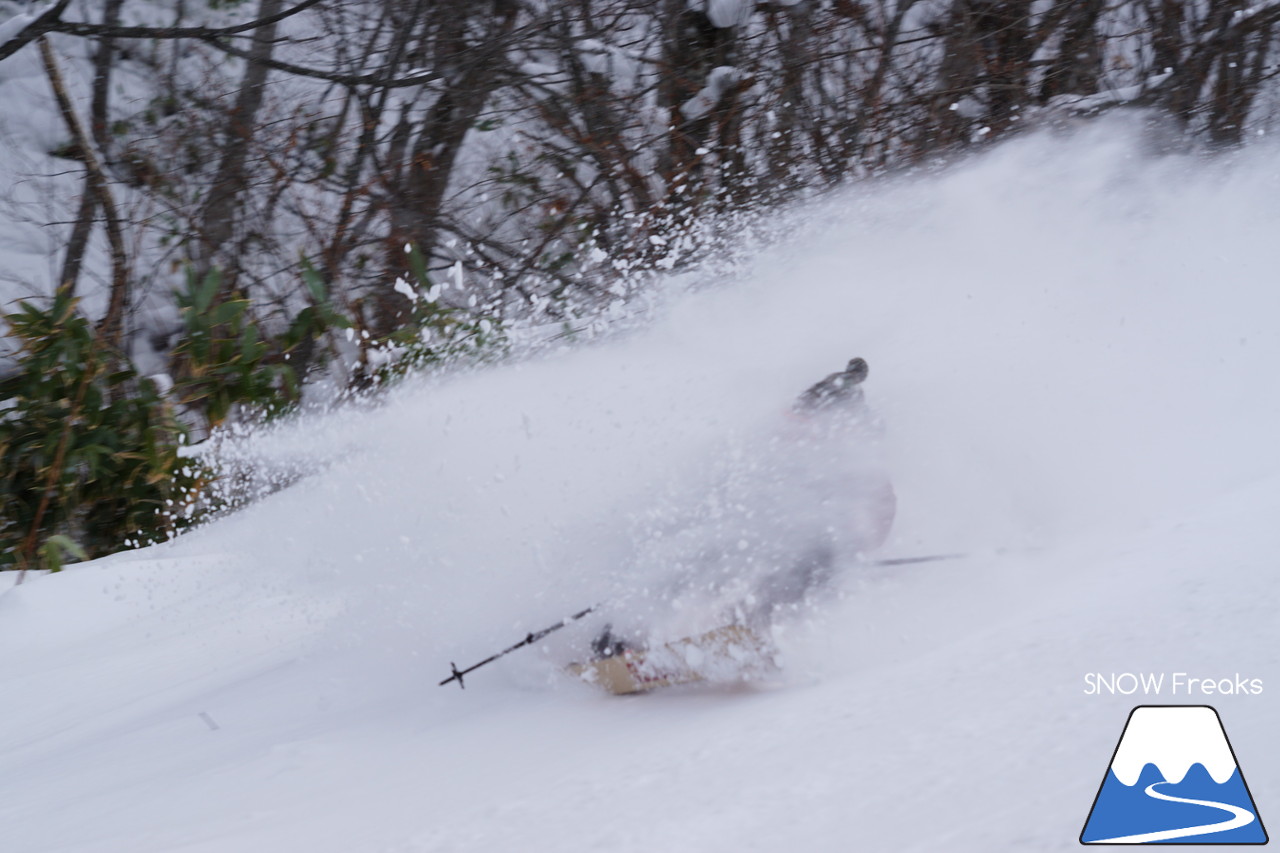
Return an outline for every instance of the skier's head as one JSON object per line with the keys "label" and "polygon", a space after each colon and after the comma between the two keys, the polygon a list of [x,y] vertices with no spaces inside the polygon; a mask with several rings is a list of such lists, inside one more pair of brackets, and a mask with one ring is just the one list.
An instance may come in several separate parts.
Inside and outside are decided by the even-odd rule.
{"label": "skier's head", "polygon": [[859,384],[866,379],[869,371],[867,362],[862,357],[854,357],[848,363],[843,373],[848,377],[847,382],[851,385]]}

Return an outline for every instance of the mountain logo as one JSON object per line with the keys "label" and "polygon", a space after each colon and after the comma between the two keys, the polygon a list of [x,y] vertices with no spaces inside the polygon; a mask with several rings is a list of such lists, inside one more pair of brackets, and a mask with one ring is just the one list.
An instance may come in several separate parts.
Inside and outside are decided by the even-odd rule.
{"label": "mountain logo", "polygon": [[1216,710],[1208,706],[1138,706],[1131,712],[1080,837],[1081,844],[1266,844],[1269,840]]}

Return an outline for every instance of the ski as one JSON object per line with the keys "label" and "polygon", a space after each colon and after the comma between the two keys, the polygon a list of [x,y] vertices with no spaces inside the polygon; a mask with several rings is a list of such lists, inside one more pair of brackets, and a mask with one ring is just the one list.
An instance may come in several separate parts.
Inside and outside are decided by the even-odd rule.
{"label": "ski", "polygon": [[[709,650],[712,659],[729,660],[742,649],[769,650],[768,658],[773,659],[772,643],[745,627],[731,624],[697,636],[678,640],[649,651],[628,650],[618,654],[605,656],[592,662],[571,665],[572,672],[589,680],[594,679],[612,693],[629,693],[706,679],[697,666],[678,663],[677,659],[692,657]],[[438,683],[441,687],[455,682],[464,689],[464,676],[519,649],[533,644],[570,624],[608,607],[609,602],[601,602],[577,612],[542,630],[530,633],[522,640],[460,671],[451,661],[451,675]],[[861,566],[901,566],[965,558],[967,554],[949,553],[862,561]]]}
{"label": "ski", "polygon": [[645,692],[659,688],[706,681],[719,682],[751,681],[777,669],[777,651],[771,640],[743,625],[726,625],[698,635],[670,642],[645,650],[626,649],[617,654],[585,663],[570,664],[568,672],[615,695],[624,695]]}

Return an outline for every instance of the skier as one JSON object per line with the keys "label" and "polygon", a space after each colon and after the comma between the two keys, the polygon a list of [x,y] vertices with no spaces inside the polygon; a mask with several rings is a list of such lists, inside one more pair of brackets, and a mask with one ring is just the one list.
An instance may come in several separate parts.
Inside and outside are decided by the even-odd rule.
{"label": "skier", "polygon": [[779,508],[785,513],[810,511],[809,541],[794,555],[790,565],[780,564],[761,578],[754,592],[755,605],[746,611],[747,621],[757,624],[773,621],[783,609],[792,609],[832,581],[839,554],[858,555],[877,549],[887,539],[896,513],[896,496],[878,453],[883,431],[879,418],[866,403],[862,386],[869,373],[868,363],[856,356],[840,371],[829,375],[803,392],[792,405],[787,472],[798,481],[785,493],[793,506]]}
{"label": "skier", "polygon": [[825,434],[832,441],[823,450],[831,456],[844,456],[847,466],[831,466],[844,481],[836,488],[855,498],[849,507],[855,515],[844,524],[857,551],[864,553],[880,547],[888,537],[896,514],[896,496],[881,457],[883,426],[879,417],[865,402],[862,384],[870,372],[867,363],[863,358],[852,358],[843,371],[831,374],[802,393],[793,406],[793,415]]}
{"label": "skier", "polygon": [[[614,598],[607,607],[622,616],[650,622],[648,629],[615,634],[608,623],[593,641],[587,663],[569,663],[567,671],[614,694],[628,694],[697,681],[750,681],[778,668],[771,626],[832,580],[839,556],[868,551],[883,543],[893,522],[897,499],[879,456],[880,422],[865,402],[861,386],[869,371],[865,359],[853,358],[842,371],[827,376],[800,395],[791,408],[788,429],[758,446],[745,465],[736,466],[694,513],[695,521],[678,530],[655,531],[630,568],[665,564],[671,571],[655,597],[650,591]],[[594,604],[463,670],[451,664],[452,674],[439,684],[459,683],[471,672],[603,608]],[[679,611],[702,618],[680,630],[670,617]],[[937,556],[890,563],[942,559]],[[677,548],[652,548],[654,541]],[[665,626],[653,624],[665,613]]]}
{"label": "skier", "polygon": [[[862,385],[869,372],[866,360],[853,357],[843,370],[829,375],[803,392],[791,405],[785,427],[751,454],[751,463],[722,484],[712,501],[716,507],[710,518],[677,533],[666,532],[655,545],[657,559],[681,565],[659,595],[662,603],[640,599],[624,605],[632,617],[646,609],[651,620],[667,609],[691,616],[703,611],[723,627],[701,636],[722,638],[725,623],[744,626],[757,637],[767,636],[771,624],[795,611],[834,580],[838,559],[872,551],[886,540],[894,518],[897,500],[879,455],[881,422],[865,401]],[[646,644],[637,629],[617,634],[608,624],[590,645],[595,661],[635,653]],[[706,630],[704,625],[683,625],[686,631]],[[698,644],[696,636],[677,642]],[[685,552],[670,549],[682,542]]]}

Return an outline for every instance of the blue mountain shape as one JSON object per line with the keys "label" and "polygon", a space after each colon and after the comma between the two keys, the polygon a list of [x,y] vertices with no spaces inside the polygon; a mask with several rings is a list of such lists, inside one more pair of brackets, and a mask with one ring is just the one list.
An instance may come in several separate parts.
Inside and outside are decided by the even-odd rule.
{"label": "blue mountain shape", "polygon": [[[1150,784],[1168,781],[1155,763],[1147,763],[1144,766],[1137,781],[1134,785],[1125,787],[1132,787],[1141,791],[1146,789]],[[1188,777],[1197,768],[1203,770],[1207,778],[1212,779],[1207,773],[1202,764],[1195,764],[1189,772]],[[1112,771],[1109,775],[1115,776]]]}
{"label": "blue mountain shape", "polygon": [[1081,838],[1085,842],[1163,830],[1184,824],[1181,817],[1184,806],[1154,799],[1146,795],[1145,790],[1150,784],[1166,781],[1156,765],[1148,763],[1144,767],[1136,784],[1126,787],[1110,768]]}
{"label": "blue mountain shape", "polygon": [[[1166,785],[1159,788],[1161,792],[1173,796],[1227,803],[1252,811],[1258,817],[1257,809],[1245,785],[1240,771],[1236,769],[1228,780],[1220,784],[1216,783],[1202,765],[1195,763],[1179,785]],[[1260,819],[1256,819],[1251,824],[1225,832],[1218,832],[1181,839],[1182,843],[1248,844],[1266,844],[1268,839]],[[1225,812],[1201,808],[1197,811],[1218,815],[1225,818]]]}
{"label": "blue mountain shape", "polygon": [[[1169,784],[1155,765],[1145,765],[1136,784],[1127,787],[1109,770],[1080,840],[1086,842],[1212,823],[1228,819],[1228,812],[1210,807],[1169,802],[1152,798],[1145,791],[1150,785],[1159,783],[1158,791],[1169,796],[1228,803],[1257,813],[1238,769],[1222,784],[1216,783],[1203,764],[1194,763],[1181,783]],[[1259,819],[1249,825],[1225,832],[1218,832],[1157,843],[1266,844],[1267,837]]]}

